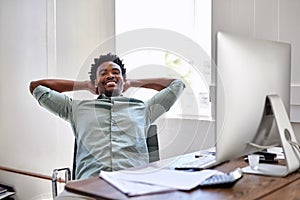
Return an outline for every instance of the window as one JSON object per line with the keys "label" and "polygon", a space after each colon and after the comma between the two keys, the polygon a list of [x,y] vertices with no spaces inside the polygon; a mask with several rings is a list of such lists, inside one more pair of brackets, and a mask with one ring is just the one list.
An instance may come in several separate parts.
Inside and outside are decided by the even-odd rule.
{"label": "window", "polygon": [[[211,62],[211,1],[207,0],[127,0],[116,0],[116,9],[115,13],[116,21],[116,51],[124,61],[128,73],[128,77],[159,77],[163,76],[179,78],[185,82],[187,87],[180,99],[165,116],[169,117],[202,118],[211,118],[211,105],[209,101],[209,87],[212,83],[211,78],[212,67]],[[134,89],[129,92],[132,97],[142,97],[146,99],[153,95],[154,91],[139,89]],[[150,40],[149,44],[138,41],[145,41]],[[166,44],[166,40],[171,40],[170,44]],[[151,39],[153,39],[153,46],[151,46]],[[123,47],[127,45],[127,49]]]}

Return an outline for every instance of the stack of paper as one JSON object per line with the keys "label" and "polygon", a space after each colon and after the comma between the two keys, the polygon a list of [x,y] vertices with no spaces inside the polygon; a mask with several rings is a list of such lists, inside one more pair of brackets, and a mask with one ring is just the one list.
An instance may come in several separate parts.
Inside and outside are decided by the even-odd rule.
{"label": "stack of paper", "polygon": [[125,170],[113,172],[109,172],[101,171],[99,176],[113,185],[121,191],[129,196],[132,196],[145,194],[161,192],[176,190],[190,190],[196,187],[203,181],[209,177],[213,175],[221,173],[221,172],[214,170],[205,170],[193,172],[180,171],[176,170],[165,169],[161,169],[153,167],[147,167],[142,169],[132,170]]}

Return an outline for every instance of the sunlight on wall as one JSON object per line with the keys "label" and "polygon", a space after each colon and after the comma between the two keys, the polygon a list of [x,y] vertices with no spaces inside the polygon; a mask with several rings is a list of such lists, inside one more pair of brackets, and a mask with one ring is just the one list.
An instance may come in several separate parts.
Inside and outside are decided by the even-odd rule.
{"label": "sunlight on wall", "polygon": [[[174,33],[185,36],[185,40],[190,40],[200,46],[206,54],[204,57],[210,58],[211,52],[211,2],[206,0],[188,0],[184,1],[180,0],[167,0],[163,1],[153,0],[130,0],[128,1],[116,0],[116,36],[136,30],[150,28],[174,31]],[[178,101],[167,114],[168,117],[184,116],[194,116],[191,118],[207,117],[211,117],[211,104],[209,101],[209,85],[212,84],[210,78],[207,81],[204,76],[212,76],[212,73],[210,61],[203,61],[204,68],[207,68],[206,72],[199,73],[196,66],[193,65],[193,61],[183,57],[168,49],[161,49],[145,47],[140,49],[134,49],[121,55],[127,69],[128,77],[134,78],[159,77],[163,76],[173,78],[178,78],[184,81],[187,86],[187,88],[181,98],[183,101]],[[129,94],[134,97],[142,97],[146,99],[152,96],[154,92],[148,90],[136,89]],[[116,42],[116,52],[118,52],[118,42]],[[179,41],[173,41],[178,43],[180,45]],[[184,114],[182,109],[184,106]]]}

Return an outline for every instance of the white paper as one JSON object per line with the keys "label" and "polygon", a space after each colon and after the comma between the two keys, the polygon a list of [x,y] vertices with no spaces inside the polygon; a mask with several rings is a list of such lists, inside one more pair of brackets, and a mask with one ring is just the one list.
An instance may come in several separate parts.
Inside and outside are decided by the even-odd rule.
{"label": "white paper", "polygon": [[13,195],[14,194],[16,193],[14,192],[8,192],[10,191],[3,193],[0,194],[0,199],[4,199],[5,198]]}
{"label": "white paper", "polygon": [[174,188],[168,187],[155,185],[143,183],[141,183],[129,181],[119,179],[113,175],[111,177],[111,174],[102,173],[101,177],[108,182],[125,194],[129,196],[134,196],[161,192],[172,191],[177,190]]}
{"label": "white paper", "polygon": [[109,182],[126,194],[132,194],[143,191],[142,193],[146,193],[153,192],[175,190],[177,189],[182,190],[188,190],[192,189],[196,187],[203,181],[209,177],[216,174],[220,174],[221,172],[214,170],[205,170],[193,172],[189,172],[176,170],[164,169],[155,168],[150,166],[142,169],[134,170],[110,172],[101,171],[100,176],[101,177]]}

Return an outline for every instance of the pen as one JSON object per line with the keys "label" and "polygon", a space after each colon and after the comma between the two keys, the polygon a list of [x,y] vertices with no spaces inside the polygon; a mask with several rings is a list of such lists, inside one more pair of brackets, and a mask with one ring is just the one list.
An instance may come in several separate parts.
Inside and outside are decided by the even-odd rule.
{"label": "pen", "polygon": [[200,171],[204,169],[200,167],[187,167],[181,166],[183,167],[175,167],[175,170],[192,171],[190,172],[195,171]]}

